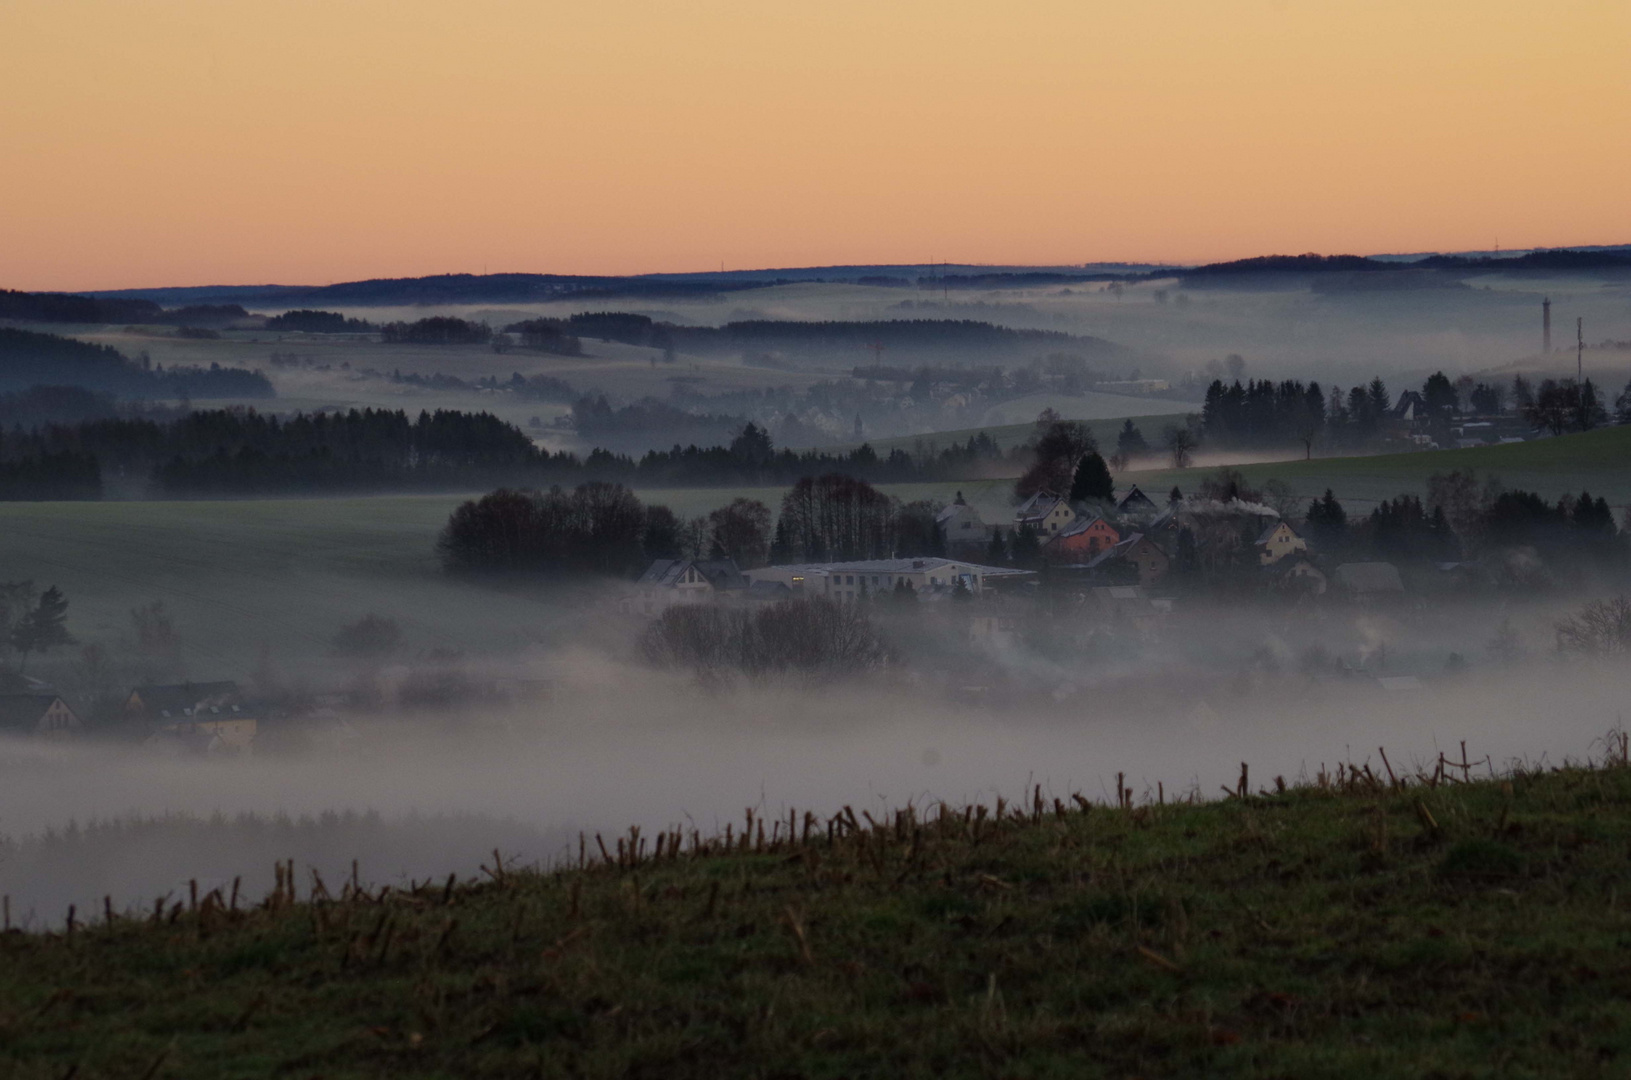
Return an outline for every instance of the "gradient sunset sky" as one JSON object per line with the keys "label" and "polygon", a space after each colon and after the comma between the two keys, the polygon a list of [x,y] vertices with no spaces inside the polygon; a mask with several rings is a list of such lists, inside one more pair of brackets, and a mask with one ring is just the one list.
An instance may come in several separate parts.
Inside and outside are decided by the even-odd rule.
{"label": "gradient sunset sky", "polygon": [[0,0],[0,288],[79,289],[215,283],[303,283],[449,272],[615,273],[885,262],[1061,263],[1210,260],[1276,252],[1378,252],[1631,242],[1631,1],[1185,0],[1094,2],[599,0]]}

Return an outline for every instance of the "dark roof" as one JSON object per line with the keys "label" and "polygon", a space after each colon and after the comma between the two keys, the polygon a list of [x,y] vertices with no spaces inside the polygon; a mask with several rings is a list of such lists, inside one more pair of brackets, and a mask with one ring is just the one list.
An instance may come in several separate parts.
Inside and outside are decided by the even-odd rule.
{"label": "dark roof", "polygon": [[0,694],[0,728],[35,728],[46,712],[60,697],[55,694]]}
{"label": "dark roof", "polygon": [[716,590],[747,589],[748,582],[733,559],[726,558],[695,562],[696,568]]}
{"label": "dark roof", "polygon": [[673,585],[690,564],[690,560],[678,559],[660,559],[654,561],[641,575],[637,580],[637,584],[646,585]]}
{"label": "dark roof", "polygon": [[1050,541],[1062,539],[1082,533],[1092,528],[1095,523],[1104,521],[1107,527],[1114,529],[1097,511],[1089,510],[1079,515],[1072,523],[1050,538]]}
{"label": "dark roof", "polygon": [[1141,508],[1157,509],[1157,505],[1134,484],[1116,505],[1118,510],[1125,512],[1134,507]]}
{"label": "dark roof", "polygon": [[655,560],[637,580],[637,584],[664,587],[676,586],[687,570],[693,567],[715,590],[746,589],[748,584],[733,559],[699,560]]}
{"label": "dark roof", "polygon": [[133,689],[132,696],[140,699],[144,714],[153,717],[185,715],[201,706],[235,703],[239,693],[237,683],[230,681],[217,681],[179,684],[162,684],[139,686]]}

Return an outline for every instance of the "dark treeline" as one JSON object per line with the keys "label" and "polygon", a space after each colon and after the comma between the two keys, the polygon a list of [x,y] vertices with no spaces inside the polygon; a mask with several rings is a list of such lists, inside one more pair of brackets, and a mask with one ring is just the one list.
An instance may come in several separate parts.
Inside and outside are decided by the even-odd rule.
{"label": "dark treeline", "polygon": [[102,495],[101,474],[96,458],[86,454],[65,451],[12,459],[0,458],[0,501],[39,501],[96,500]]}
{"label": "dark treeline", "polygon": [[211,364],[209,368],[147,366],[134,363],[115,349],[58,336],[0,327],[0,391],[21,391],[37,386],[75,386],[128,399],[149,399],[201,397],[268,398],[275,396],[273,385],[260,372]]}
{"label": "dark treeline", "polygon": [[646,447],[659,440],[706,445],[726,443],[744,428],[746,417],[692,413],[661,401],[650,399],[614,408],[603,395],[578,399],[571,408],[575,429],[581,438],[616,450],[629,446]]}
{"label": "dark treeline", "polygon": [[1109,346],[1098,339],[1074,336],[1060,331],[1008,328],[981,321],[928,319],[853,321],[744,320],[717,327],[684,326],[657,321],[643,315],[619,312],[581,313],[565,319],[535,319],[506,326],[508,333],[540,335],[546,341],[549,330],[562,335],[672,350],[706,352],[745,348],[763,349],[809,347],[852,349],[875,345],[897,349],[951,348],[1008,351],[1037,346]]}
{"label": "dark treeline", "polygon": [[1512,575],[1540,574],[1538,567],[1575,571],[1590,566],[1602,569],[1625,568],[1631,549],[1605,498],[1584,491],[1552,501],[1532,491],[1508,490],[1464,471],[1431,476],[1425,499],[1407,493],[1378,504],[1367,517],[1351,519],[1331,490],[1309,506],[1304,522],[1315,549],[1347,557],[1369,556],[1400,564],[1431,563],[1450,565],[1498,553],[1530,552],[1539,560],[1507,559],[1501,572]]}
{"label": "dark treeline", "polygon": [[656,559],[729,558],[745,569],[765,562],[809,562],[945,555],[945,536],[936,519],[940,504],[926,501],[903,503],[853,476],[829,474],[800,479],[783,497],[773,534],[769,506],[742,497],[702,518],[684,522],[666,506],[643,503],[623,484],[588,481],[569,491],[557,485],[546,490],[502,488],[458,506],[439,538],[437,552],[446,571],[460,573],[630,577]]}
{"label": "dark treeline", "polygon": [[349,318],[337,312],[305,309],[288,311],[267,319],[264,329],[271,331],[284,331],[314,333],[369,333],[379,328],[365,320]]}
{"label": "dark treeline", "polygon": [[973,465],[1002,457],[994,441],[982,434],[921,459],[898,449],[882,458],[867,445],[842,454],[777,451],[764,430],[750,423],[727,445],[675,447],[636,458],[597,448],[586,456],[540,449],[518,428],[491,415],[440,410],[411,419],[404,411],[356,410],[281,418],[244,409],[196,411],[176,420],[110,418],[0,432],[0,461],[19,463],[70,453],[100,463],[104,476],[115,470],[139,490],[144,477],[162,494],[182,496],[260,495],[373,490],[454,490],[501,485],[533,487],[601,480],[641,486],[766,486],[792,484],[804,477],[841,472],[883,483],[965,476]]}
{"label": "dark treeline", "polygon": [[36,385],[21,391],[0,393],[0,429],[31,427],[49,424],[73,424],[114,416],[118,410],[111,396],[81,387]]}
{"label": "dark treeline", "polygon": [[380,327],[382,341],[389,343],[427,344],[443,345],[486,344],[491,340],[492,332],[487,326],[456,318],[439,316],[422,319],[411,323],[403,322],[392,322]]}
{"label": "dark treeline", "polygon": [[146,323],[156,321],[163,309],[157,302],[139,299],[107,299],[63,293],[35,293],[0,290],[0,319],[36,322],[98,324],[131,323]]}

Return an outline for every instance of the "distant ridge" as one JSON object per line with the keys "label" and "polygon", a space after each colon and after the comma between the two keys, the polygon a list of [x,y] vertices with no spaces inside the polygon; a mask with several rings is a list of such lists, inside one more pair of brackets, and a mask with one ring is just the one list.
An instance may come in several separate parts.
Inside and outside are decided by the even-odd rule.
{"label": "distant ridge", "polygon": [[1592,245],[1561,249],[1535,249],[1512,253],[1475,252],[1410,255],[1271,255],[1193,266],[1141,263],[1095,263],[1065,266],[1000,266],[969,264],[891,264],[711,271],[620,276],[526,273],[446,274],[407,278],[385,278],[321,285],[215,285],[91,291],[82,296],[106,300],[154,302],[167,305],[236,303],[270,307],[299,305],[368,306],[475,303],[513,303],[580,298],[701,296],[778,285],[825,282],[931,289],[996,289],[1178,278],[1194,283],[1243,277],[1386,272],[1403,270],[1480,273],[1514,270],[1557,272],[1631,269],[1631,245]]}

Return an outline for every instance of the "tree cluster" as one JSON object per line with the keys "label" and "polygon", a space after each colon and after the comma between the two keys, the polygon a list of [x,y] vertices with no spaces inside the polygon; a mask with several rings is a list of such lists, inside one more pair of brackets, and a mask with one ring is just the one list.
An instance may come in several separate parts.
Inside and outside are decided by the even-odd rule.
{"label": "tree cluster", "polygon": [[377,329],[374,324],[362,319],[348,318],[340,313],[322,310],[300,309],[285,312],[267,319],[264,328],[269,331],[315,333],[370,333]]}
{"label": "tree cluster", "polygon": [[641,641],[647,660],[659,666],[689,670],[710,681],[738,673],[753,675],[790,674],[859,676],[888,663],[891,652],[859,606],[814,597],[791,599],[752,610],[714,605],[686,604],[671,606],[648,628]]}
{"label": "tree cluster", "polygon": [[212,364],[207,368],[173,366],[169,369],[134,363],[113,348],[48,334],[0,327],[0,391],[22,391],[38,386],[77,387],[128,399],[215,397],[274,398],[273,386],[261,372]]}
{"label": "tree cluster", "polygon": [[386,324],[380,328],[382,342],[394,344],[476,345],[488,343],[492,337],[491,329],[486,325],[446,316],[435,316],[411,322],[394,322]]}

